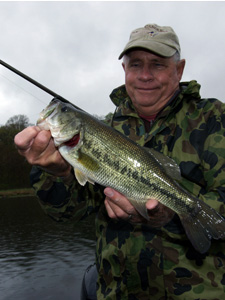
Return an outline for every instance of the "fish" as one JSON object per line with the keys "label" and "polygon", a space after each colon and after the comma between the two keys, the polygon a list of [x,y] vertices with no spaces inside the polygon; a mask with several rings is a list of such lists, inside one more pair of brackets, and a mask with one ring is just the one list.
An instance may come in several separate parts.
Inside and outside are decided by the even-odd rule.
{"label": "fish", "polygon": [[148,220],[149,216],[145,204],[150,199],[156,199],[161,203],[174,211],[179,217],[188,238],[193,246],[198,252],[203,253],[207,252],[210,248],[212,239],[221,239],[225,238],[225,218],[203,201],[184,189],[178,182],[181,178],[179,166],[170,158],[150,148],[146,148],[139,145],[118,131],[84,111],[76,108],[73,105],[54,98],[47,107],[42,110],[37,121],[37,126],[42,130],[50,130],[55,145],[62,156],[74,169],[75,176],[80,185],[84,186],[88,182],[92,184],[98,183],[99,185],[112,188],[124,195],[133,205],[140,214]]}

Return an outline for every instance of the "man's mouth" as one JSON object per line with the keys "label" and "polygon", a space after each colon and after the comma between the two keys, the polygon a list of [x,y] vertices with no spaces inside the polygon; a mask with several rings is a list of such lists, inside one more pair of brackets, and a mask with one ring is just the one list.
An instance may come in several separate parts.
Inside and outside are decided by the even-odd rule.
{"label": "man's mouth", "polygon": [[145,92],[151,91],[150,92],[155,90],[158,88],[146,88],[138,87],[137,90]]}

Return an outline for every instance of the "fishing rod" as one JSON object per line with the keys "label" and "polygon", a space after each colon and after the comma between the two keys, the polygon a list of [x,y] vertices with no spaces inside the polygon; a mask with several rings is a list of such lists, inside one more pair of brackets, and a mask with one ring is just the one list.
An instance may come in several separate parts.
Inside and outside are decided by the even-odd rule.
{"label": "fishing rod", "polygon": [[62,101],[63,102],[68,103],[72,105],[77,109],[82,110],[82,109],[73,104],[69,101],[61,96],[57,94],[53,91],[46,87],[30,77],[18,70],[13,67],[5,62],[1,60],[0,59],[0,64],[2,65],[11,71],[28,81],[34,85],[41,89],[55,98],[56,98]]}

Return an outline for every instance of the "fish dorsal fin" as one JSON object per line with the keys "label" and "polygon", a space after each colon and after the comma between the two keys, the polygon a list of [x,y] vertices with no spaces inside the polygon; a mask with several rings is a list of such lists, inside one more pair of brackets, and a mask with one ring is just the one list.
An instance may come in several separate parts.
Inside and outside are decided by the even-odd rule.
{"label": "fish dorsal fin", "polygon": [[94,182],[89,178],[81,171],[79,169],[75,168],[74,171],[75,176],[80,185],[84,186],[87,182],[89,182],[94,185]]}
{"label": "fish dorsal fin", "polygon": [[176,162],[171,158],[151,148],[146,148],[145,146],[145,150],[156,160],[166,173],[166,174],[172,178],[177,181],[181,181],[182,177],[181,176],[180,169]]}

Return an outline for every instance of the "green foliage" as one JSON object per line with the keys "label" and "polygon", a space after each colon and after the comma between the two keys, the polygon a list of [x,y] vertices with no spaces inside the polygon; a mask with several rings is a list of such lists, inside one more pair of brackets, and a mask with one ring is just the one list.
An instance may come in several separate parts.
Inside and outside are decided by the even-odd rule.
{"label": "green foliage", "polygon": [[113,114],[111,111],[110,113],[109,113],[105,116],[99,116],[94,114],[93,116],[99,120],[102,121],[107,124],[110,124]]}
{"label": "green foliage", "polygon": [[0,169],[1,167],[0,176],[0,190],[5,189],[9,189],[30,187],[29,178],[29,174],[32,167],[26,162],[25,158],[19,155],[16,148],[14,144],[14,139],[15,135],[29,125],[29,119],[25,116],[19,115],[11,118],[7,121],[5,125],[0,127]]}
{"label": "green foliage", "polygon": [[109,113],[105,116],[103,121],[107,124],[110,124],[113,116],[113,113],[111,112]]}

